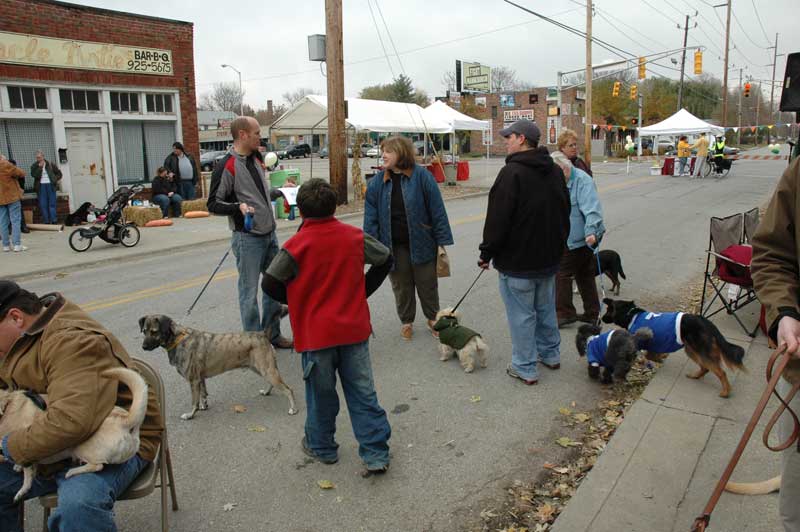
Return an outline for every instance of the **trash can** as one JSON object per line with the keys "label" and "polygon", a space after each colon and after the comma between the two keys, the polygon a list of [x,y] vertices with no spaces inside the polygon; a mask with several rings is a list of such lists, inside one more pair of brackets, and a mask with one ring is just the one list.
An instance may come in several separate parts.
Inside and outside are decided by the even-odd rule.
{"label": "trash can", "polygon": [[274,171],[269,174],[270,186],[274,188],[278,188],[282,187],[290,176],[293,176],[298,186],[301,185],[301,175],[299,169],[286,169],[282,170],[278,170]]}
{"label": "trash can", "polygon": [[448,164],[444,166],[445,183],[446,185],[455,186],[457,183],[457,166],[454,164]]}
{"label": "trash can", "polygon": [[662,175],[673,176],[675,169],[675,157],[668,156],[664,158],[664,164],[662,168]]}

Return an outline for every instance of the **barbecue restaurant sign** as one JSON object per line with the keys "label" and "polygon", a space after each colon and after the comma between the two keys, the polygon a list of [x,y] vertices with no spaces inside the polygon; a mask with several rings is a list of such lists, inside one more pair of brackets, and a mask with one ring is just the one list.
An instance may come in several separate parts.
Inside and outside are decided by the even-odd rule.
{"label": "barbecue restaurant sign", "polygon": [[18,64],[44,67],[67,68],[158,75],[173,75],[173,64],[170,50],[125,46],[104,43],[57,39],[53,38],[9,32],[0,32],[0,63]]}

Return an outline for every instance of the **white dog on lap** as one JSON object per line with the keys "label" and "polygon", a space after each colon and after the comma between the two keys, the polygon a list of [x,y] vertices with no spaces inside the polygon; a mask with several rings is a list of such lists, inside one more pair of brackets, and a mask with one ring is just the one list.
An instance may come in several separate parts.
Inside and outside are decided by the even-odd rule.
{"label": "white dog on lap", "polygon": [[460,314],[453,312],[452,307],[438,311],[433,329],[439,333],[439,340],[440,360],[446,361],[457,355],[461,365],[465,372],[470,373],[475,369],[476,360],[484,369],[487,365],[488,346],[478,333],[458,324]]}

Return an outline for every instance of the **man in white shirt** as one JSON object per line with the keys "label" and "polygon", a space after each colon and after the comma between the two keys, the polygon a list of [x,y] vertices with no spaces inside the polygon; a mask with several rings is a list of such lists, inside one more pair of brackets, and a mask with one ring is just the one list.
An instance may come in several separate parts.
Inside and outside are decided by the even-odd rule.
{"label": "man in white shirt", "polygon": [[57,224],[56,203],[56,186],[62,175],[60,169],[53,163],[46,160],[42,151],[38,150],[35,155],[35,162],[31,167],[31,175],[34,180],[34,188],[38,198],[43,223],[48,224]]}

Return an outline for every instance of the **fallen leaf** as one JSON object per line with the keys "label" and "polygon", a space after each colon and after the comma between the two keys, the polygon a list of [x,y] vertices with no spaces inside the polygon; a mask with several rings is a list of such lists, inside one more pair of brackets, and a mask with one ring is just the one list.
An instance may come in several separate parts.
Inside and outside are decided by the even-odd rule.
{"label": "fallen leaf", "polygon": [[556,443],[559,445],[565,448],[576,446],[580,446],[583,444],[572,440],[568,437],[562,437],[558,439],[557,438]]}
{"label": "fallen leaf", "polygon": [[537,509],[535,516],[540,522],[547,522],[551,520],[555,511],[554,507],[548,503],[545,503],[540,506]]}
{"label": "fallen leaf", "polygon": [[238,507],[238,503],[225,503],[227,504],[223,505],[223,510],[227,512],[232,511],[237,505]]}
{"label": "fallen leaf", "polygon": [[480,517],[483,519],[488,521],[490,519],[498,516],[499,515],[493,511],[495,510],[491,509],[486,509],[482,511],[481,510]]}
{"label": "fallen leaf", "polygon": [[266,427],[259,425],[249,425],[248,427],[248,431],[261,433],[266,431]]}
{"label": "fallen leaf", "polygon": [[63,272],[59,272],[55,274],[54,279],[60,279],[65,277],[69,274]]}
{"label": "fallen leaf", "polygon": [[543,468],[548,469],[555,469],[556,467],[556,465],[549,462],[545,462],[543,465]]}
{"label": "fallen leaf", "polygon": [[319,480],[317,483],[320,488],[326,490],[335,488],[335,484],[329,480]]}
{"label": "fallen leaf", "polygon": [[476,403],[481,401],[481,397],[478,395],[473,395],[469,398],[472,403]]}
{"label": "fallen leaf", "polygon": [[587,421],[591,419],[591,416],[585,413],[578,413],[573,416],[575,420],[582,423]]}
{"label": "fallen leaf", "polygon": [[573,413],[572,412],[569,408],[563,407],[559,408],[559,410],[560,413],[565,416],[569,416]]}
{"label": "fallen leaf", "polygon": [[552,470],[560,474],[566,474],[569,472],[569,468],[565,467],[557,467]]}
{"label": "fallen leaf", "polygon": [[233,411],[236,413],[243,413],[247,411],[247,408],[243,405],[237,404],[233,406]]}

